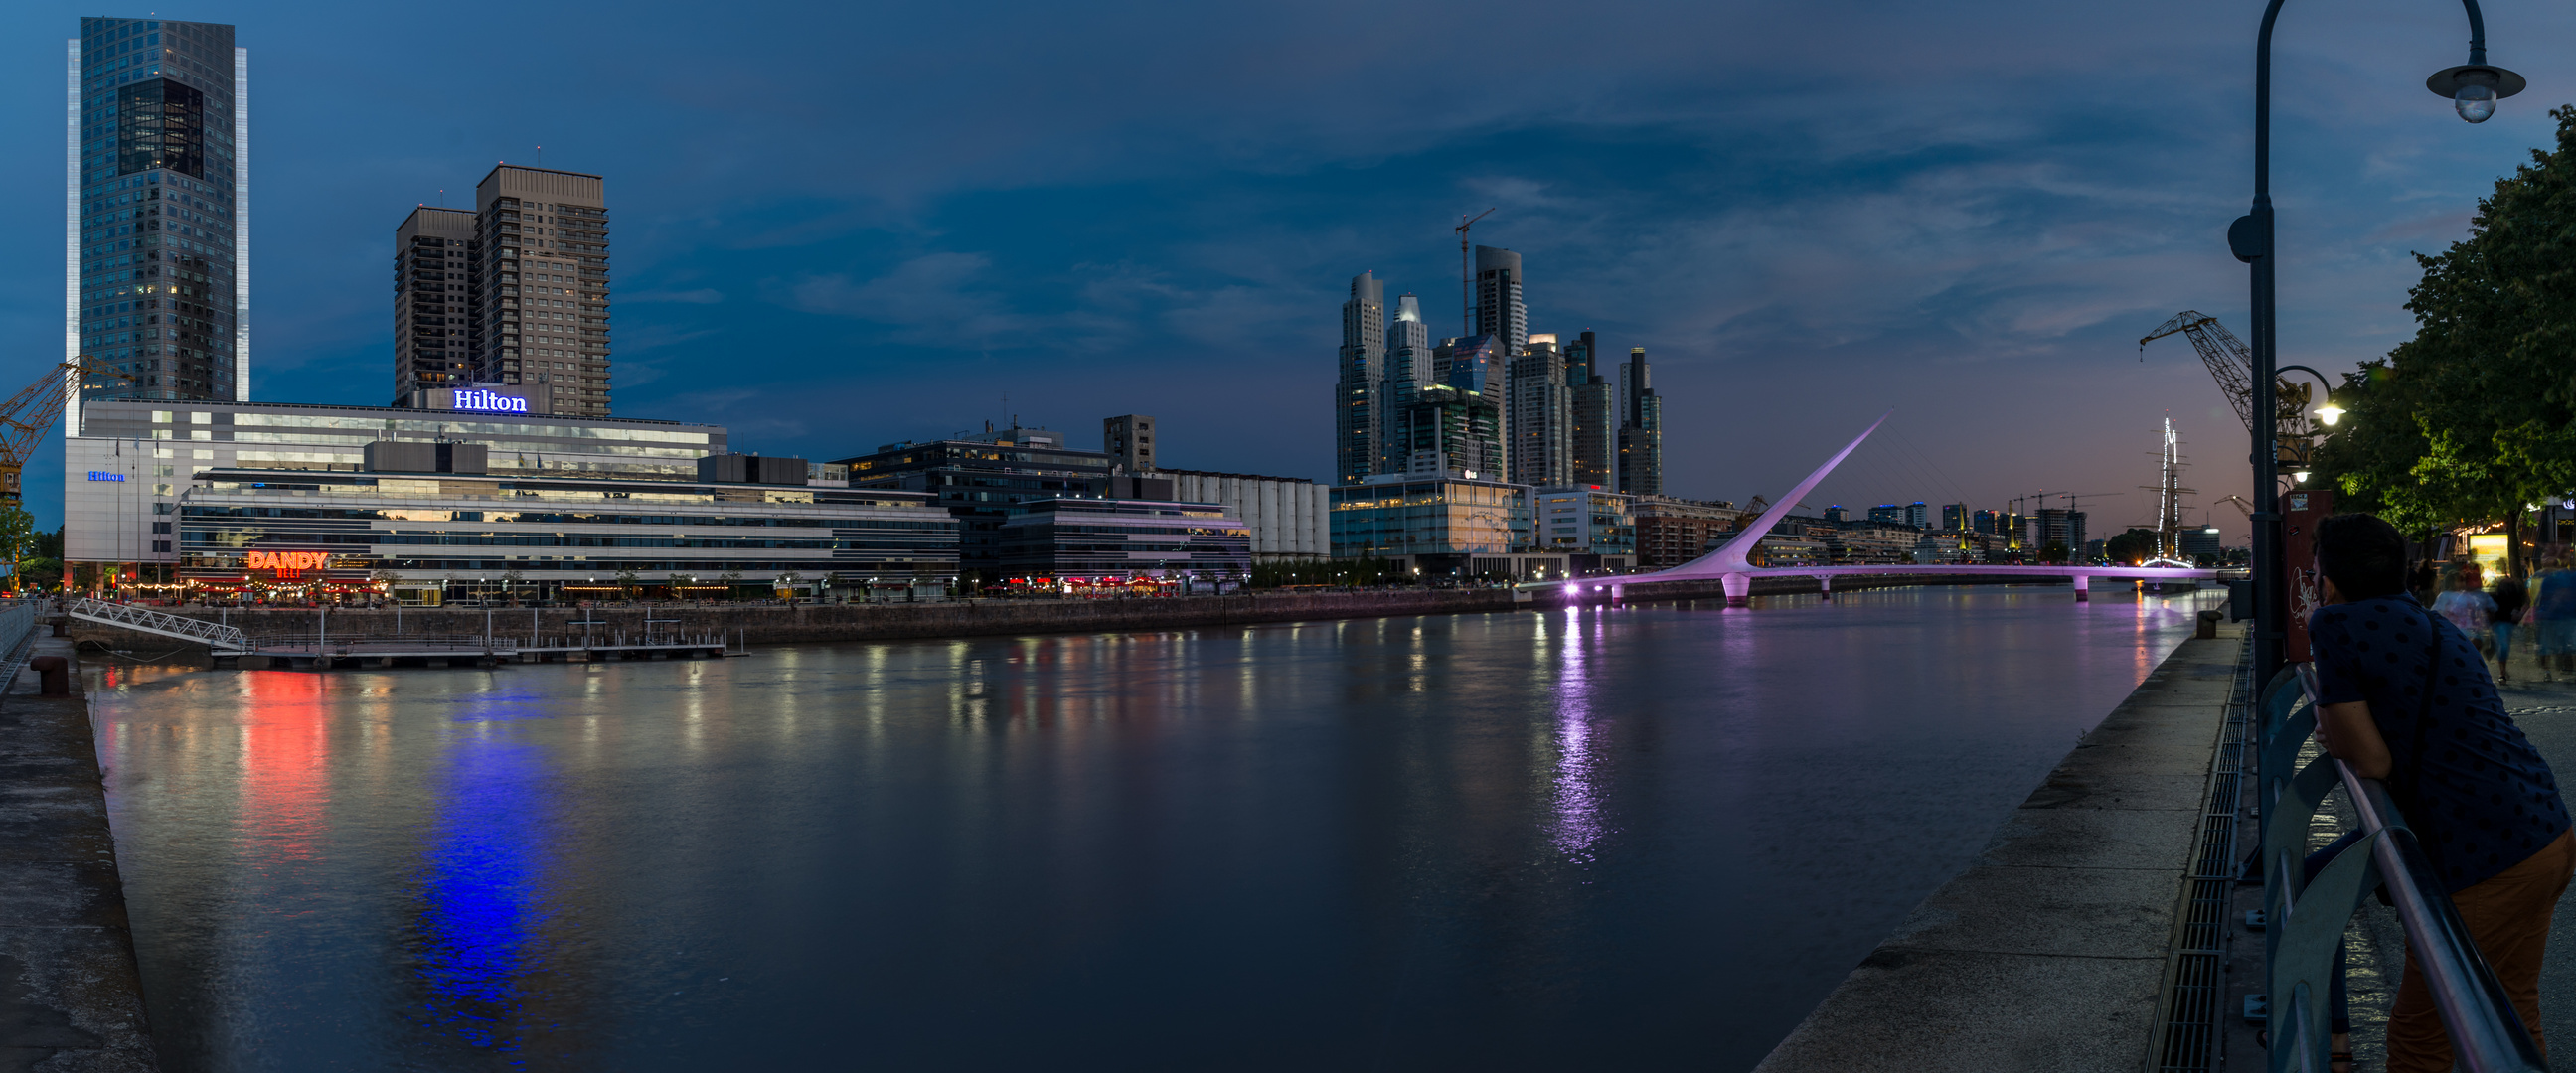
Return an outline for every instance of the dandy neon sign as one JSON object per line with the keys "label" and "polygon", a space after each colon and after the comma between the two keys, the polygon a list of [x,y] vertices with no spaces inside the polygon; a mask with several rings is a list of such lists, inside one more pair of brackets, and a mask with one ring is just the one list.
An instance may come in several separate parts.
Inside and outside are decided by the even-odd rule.
{"label": "dandy neon sign", "polygon": [[506,396],[488,390],[476,389],[459,389],[454,392],[454,409],[506,413],[527,413],[527,402],[525,398]]}
{"label": "dandy neon sign", "polygon": [[292,551],[270,552],[253,551],[248,553],[248,568],[254,570],[274,570],[284,572],[295,572],[326,567],[330,557],[328,553]]}

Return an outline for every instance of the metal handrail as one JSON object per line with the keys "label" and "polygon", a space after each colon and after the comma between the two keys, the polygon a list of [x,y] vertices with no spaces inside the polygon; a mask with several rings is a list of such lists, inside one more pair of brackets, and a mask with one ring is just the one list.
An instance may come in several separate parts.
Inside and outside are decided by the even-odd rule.
{"label": "metal handrail", "polygon": [[250,647],[246,632],[235,627],[129,605],[112,603],[80,597],[67,604],[64,611],[71,616],[163,635],[206,643],[212,647],[240,650]]}
{"label": "metal handrail", "polygon": [[[2313,1028],[2322,1018],[2323,989],[2310,986],[2318,974],[2295,962],[2335,955],[2351,913],[2373,885],[2384,885],[2404,927],[2410,959],[2420,967],[2461,1068],[2471,1073],[2541,1073],[2547,1068],[2535,1043],[2382,781],[2357,776],[2347,764],[2329,754],[2289,778],[2265,770],[2262,785],[2277,788],[2266,796],[2265,839],[2297,832],[2298,846],[2264,846],[2267,905],[2273,909],[2266,954],[2275,1042],[2268,1065],[2272,1070],[2323,1071],[2328,1063]],[[2316,776],[2329,772],[2347,790],[2365,837],[2340,853],[2314,881],[2301,885],[2298,871],[2285,867],[2294,854],[2303,857],[2306,820],[2327,789]],[[2266,762],[2293,755],[2273,748],[2275,734],[2296,731],[2303,737],[2319,712],[2313,667],[2302,664],[2296,677],[2307,711],[2286,710],[2276,726],[2265,726]],[[2261,709],[2269,719],[2273,698],[2267,694]],[[2289,681],[2276,679],[2272,692],[2288,688]],[[2287,809],[2293,795],[2305,810]],[[2279,986],[2297,979],[2288,995]],[[2295,912],[2300,903],[2312,908],[2304,915]]]}

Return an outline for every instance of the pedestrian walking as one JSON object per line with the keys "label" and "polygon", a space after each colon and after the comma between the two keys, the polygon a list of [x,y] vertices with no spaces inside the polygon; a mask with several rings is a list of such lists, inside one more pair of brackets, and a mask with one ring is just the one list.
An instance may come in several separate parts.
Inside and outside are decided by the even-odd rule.
{"label": "pedestrian walking", "polygon": [[[2537,1044],[2547,1051],[2539,1014],[2539,984],[2554,907],[2576,873],[2576,843],[2568,811],[2546,762],[2509,717],[2472,643],[2447,617],[2431,614],[2405,592],[2405,541],[2393,527],[2373,516],[2346,513],[2319,522],[2314,533],[2324,606],[2311,614],[2309,626],[2317,685],[2318,733],[2325,748],[2362,777],[2385,780],[2430,861],[2429,878],[2439,882]],[[2410,957],[2386,1029],[2388,1073],[2443,1073],[2452,1067],[2453,1051],[2416,960]]]}
{"label": "pedestrian walking", "polygon": [[2433,602],[2432,611],[2449,621],[2483,653],[2489,645],[2489,627],[2495,606],[2494,600],[2481,590],[2475,564],[2465,564],[2450,574],[2447,589]]}
{"label": "pedestrian walking", "polygon": [[2568,555],[2561,553],[2551,557],[2539,579],[2533,599],[2532,616],[2538,635],[2538,659],[2546,681],[2556,681],[2560,672],[2576,672],[2576,667],[2570,667],[2571,656],[2576,656],[2576,572],[2569,569]]}
{"label": "pedestrian walking", "polygon": [[2525,584],[2521,579],[2508,573],[2498,577],[2488,593],[2493,603],[2490,626],[2494,639],[2497,682],[2511,683],[2510,662],[2517,628],[2528,609],[2528,598]]}

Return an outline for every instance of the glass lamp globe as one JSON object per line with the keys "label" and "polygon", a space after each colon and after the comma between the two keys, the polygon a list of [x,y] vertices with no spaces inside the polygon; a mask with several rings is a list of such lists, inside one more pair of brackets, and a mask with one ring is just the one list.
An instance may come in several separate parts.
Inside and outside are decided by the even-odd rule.
{"label": "glass lamp globe", "polygon": [[2483,122],[2493,114],[2497,101],[2495,90],[2489,85],[2471,83],[2461,85],[2454,93],[2455,109],[2462,119],[2473,124]]}

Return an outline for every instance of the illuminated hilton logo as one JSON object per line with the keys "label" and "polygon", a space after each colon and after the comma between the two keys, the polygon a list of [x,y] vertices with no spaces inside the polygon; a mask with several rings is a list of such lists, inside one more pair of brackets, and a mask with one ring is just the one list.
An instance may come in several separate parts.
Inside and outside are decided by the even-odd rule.
{"label": "illuminated hilton logo", "polygon": [[459,389],[454,391],[453,409],[502,413],[527,413],[527,399],[500,395],[492,391],[477,389]]}

